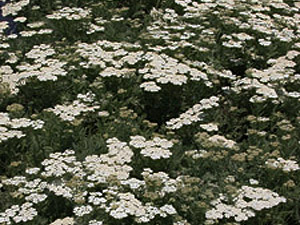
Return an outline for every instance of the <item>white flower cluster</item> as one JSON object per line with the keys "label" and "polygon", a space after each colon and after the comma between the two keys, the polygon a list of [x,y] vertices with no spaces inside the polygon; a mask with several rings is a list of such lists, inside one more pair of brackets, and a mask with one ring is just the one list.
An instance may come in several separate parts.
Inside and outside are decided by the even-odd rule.
{"label": "white flower cluster", "polygon": [[96,206],[99,206],[99,204],[102,209],[104,205],[101,205],[107,202],[106,198],[102,196],[104,195],[100,192],[91,192],[89,193],[88,202]]}
{"label": "white flower cluster", "polygon": [[26,136],[22,131],[16,130],[8,130],[8,128],[1,126],[0,129],[0,144],[3,141],[8,140],[6,139],[17,137],[15,138],[20,138]]}
{"label": "white flower cluster", "polygon": [[177,190],[178,182],[180,181],[180,177],[176,178],[178,179],[173,179],[169,177],[169,175],[164,172],[160,172],[154,173],[150,168],[146,168],[142,173],[143,179],[145,180],[140,180],[135,178],[131,178],[126,180],[121,181],[121,184],[124,185],[129,186],[131,190],[135,191],[136,190],[140,191],[142,190],[146,191],[148,188],[149,183],[154,183],[159,186],[157,186],[156,192],[161,198],[165,196],[168,193],[172,193],[176,191]]}
{"label": "white flower cluster", "polygon": [[102,72],[101,71],[99,75],[102,77],[109,77],[113,76],[118,77],[122,77],[135,72],[135,69],[131,69],[125,68],[119,69],[112,67],[109,67],[105,68]]}
{"label": "white flower cluster", "polygon": [[[251,28],[254,31],[262,33],[267,36],[267,40],[273,35],[275,34],[277,39],[283,42],[290,41],[297,36],[290,30],[286,27],[282,27],[286,29],[279,29],[283,26],[280,22],[284,19],[287,21],[295,21],[290,19],[293,15],[293,11],[297,13],[298,9],[285,3],[282,1],[266,1],[263,5],[258,1],[212,1],[198,2],[190,0],[186,1],[182,0],[176,0],[175,2],[183,7],[185,14],[182,16],[187,19],[190,18],[198,18],[205,15],[209,13],[220,15],[224,22],[228,24],[233,24],[240,28],[249,29]],[[247,22],[243,22],[239,18],[235,17],[226,17],[220,14],[219,7],[224,8],[231,10],[235,8],[240,8],[240,18],[247,17]],[[276,8],[282,10],[282,15],[272,12],[271,8]],[[284,15],[284,12],[289,12],[291,16]],[[272,13],[277,16],[272,17],[267,14]],[[291,23],[289,24],[296,26],[297,22]],[[249,40],[244,38],[242,39]],[[243,6],[243,8],[239,7]]]}
{"label": "white flower cluster", "polygon": [[96,18],[95,19],[95,23],[90,22],[88,25],[89,25],[89,30],[85,33],[90,34],[92,34],[97,32],[104,31],[105,29],[105,27],[103,25],[108,22],[108,21],[102,18],[103,17],[98,17]]}
{"label": "white flower cluster", "polygon": [[[142,47],[138,44],[122,43],[105,41],[101,41],[101,40],[91,44],[83,43],[78,44],[76,52],[82,57],[88,60],[85,62],[81,62],[80,65],[84,68],[88,68],[97,66],[103,69],[107,68],[106,72],[100,73],[101,76],[114,76],[118,75],[118,77],[123,76],[122,73],[127,73],[132,71],[125,68],[125,64],[132,65],[136,63],[141,59],[142,51],[131,51],[134,50],[138,50]],[[123,70],[122,72],[122,68],[123,66]]]}
{"label": "white flower cluster", "polygon": [[53,108],[49,108],[44,110],[48,112],[52,112],[56,115],[59,116],[62,120],[67,121],[71,121],[75,120],[76,117],[83,113],[88,112],[94,112],[100,108],[100,107],[94,99],[95,95],[89,92],[86,94],[79,94],[77,95],[77,99],[72,102],[71,104],[63,105],[57,105]]}
{"label": "white flower cluster", "polygon": [[145,223],[149,222],[153,219],[154,219],[156,215],[160,215],[161,217],[165,217],[168,215],[173,215],[177,213],[176,209],[171,205],[165,205],[159,208],[155,207],[150,203],[146,203],[144,206],[138,199],[137,200],[133,194],[128,192],[129,193],[120,193],[116,195],[117,200],[110,203],[109,207],[106,208],[106,212],[109,212],[110,215],[116,219],[122,219],[127,217],[130,215],[135,217],[135,221],[138,223]]}
{"label": "white flower cluster", "polygon": [[[62,153],[58,152],[49,154],[49,159],[46,159],[40,164],[44,166],[44,171],[40,174],[44,177],[61,177],[65,174],[68,173],[75,174],[79,172],[81,170],[79,165],[77,164],[76,163],[76,159],[74,155],[76,153],[72,150],[67,150]],[[73,167],[75,163],[76,167]]]}
{"label": "white flower cluster", "polygon": [[277,82],[281,82],[288,79],[293,76],[295,70],[291,68],[297,65],[292,59],[298,56],[300,52],[296,51],[289,51],[286,56],[282,56],[276,59],[271,59],[267,62],[273,66],[263,70],[253,69],[249,70],[249,74],[251,75],[252,79],[246,78],[237,81],[234,86],[235,86],[232,90],[239,93],[241,89],[256,88],[256,94],[261,95],[264,100],[271,98],[279,98],[274,88]]}
{"label": "white flower cluster", "polygon": [[[147,27],[147,31],[142,35],[147,41],[150,40],[157,39],[161,41],[164,40],[164,45],[159,45],[151,46],[151,44],[147,44],[149,50],[153,50],[157,52],[168,51],[179,53],[175,58],[179,58],[182,63],[184,62],[181,52],[187,49],[199,52],[201,54],[209,52],[208,46],[215,42],[215,31],[209,28],[205,29],[204,23],[199,23],[199,19],[205,18],[207,17],[201,15],[194,6],[201,5],[195,2],[190,6],[187,5],[193,1],[187,2],[182,1],[189,9],[194,9],[190,12],[186,12],[183,16],[178,14],[174,9],[168,8],[163,10],[161,9],[158,10],[154,8],[150,14],[152,17],[154,22]],[[207,79],[207,74],[194,68],[191,68],[190,75],[190,80],[194,80],[198,81]],[[185,20],[188,19],[192,16],[197,17],[197,22],[193,22],[190,20]],[[208,86],[211,85],[210,81],[205,81],[204,84]],[[214,3],[206,2],[202,5],[209,5]],[[195,41],[196,40],[201,40],[201,42]]]}
{"label": "white flower cluster", "polygon": [[102,221],[93,220],[89,221],[89,224],[87,225],[103,225],[103,222]]}
{"label": "white flower cluster", "polygon": [[64,8],[58,10],[49,15],[46,16],[48,19],[59,20],[64,18],[68,20],[79,20],[85,18],[89,16],[91,12],[91,9],[85,8],[81,8],[71,7],[73,8],[68,7],[64,7]]}
{"label": "white flower cluster", "polygon": [[250,180],[249,178],[249,183],[252,185],[258,185],[259,183],[259,181],[255,179],[251,178]]}
{"label": "white flower cluster", "polygon": [[[140,87],[147,91],[156,92],[161,89],[156,83],[166,84],[167,83],[171,83],[175,85],[181,85],[186,83],[189,76],[191,80],[199,81],[201,79],[207,81],[208,79],[207,75],[199,70],[191,67],[183,63],[177,62],[179,61],[164,54],[160,55],[154,52],[145,53],[142,51],[129,52],[125,49],[133,49],[140,50],[140,45],[123,44],[105,41],[99,41],[92,44],[80,43],[76,52],[89,61],[87,62],[82,62],[79,64],[85,68],[89,68],[92,66],[98,66],[104,70],[99,75],[105,77],[114,76],[121,77],[127,74],[135,71],[135,70],[126,68],[127,65],[133,65],[140,61],[148,61],[144,68],[140,69],[138,73],[142,74],[144,79],[147,80],[151,79],[153,81],[146,81],[141,84]],[[106,49],[113,49],[111,50],[104,50]]]}
{"label": "white flower cluster", "polygon": [[180,182],[180,177],[176,179],[173,179],[169,177],[169,175],[164,172],[159,172],[155,173],[149,168],[145,168],[143,172],[142,171],[142,176],[143,176],[145,181],[147,180],[148,182],[152,181],[153,182],[157,182],[161,184],[161,190],[157,191],[160,196],[163,197],[167,194],[165,193],[171,193],[176,191],[177,189],[177,184],[179,180]]}
{"label": "white flower cluster", "polygon": [[114,176],[120,180],[124,180],[128,178],[129,174],[133,167],[128,166],[127,163],[130,163],[132,158],[134,154],[132,150],[127,146],[126,142],[121,142],[116,138],[112,138],[107,140],[108,147],[109,151],[107,154],[103,154],[99,156],[95,155],[91,155],[86,157],[83,164],[87,170],[93,173],[87,176],[87,180],[91,181],[95,183],[106,183],[109,176]]}
{"label": "white flower cluster", "polygon": [[149,61],[144,68],[138,70],[141,75],[142,73],[144,80],[153,80],[151,81],[146,81],[139,86],[145,89],[145,91],[155,92],[161,89],[157,84],[165,84],[170,83],[174,85],[182,85],[187,83],[189,77],[192,77],[189,79],[198,81],[201,79],[206,81],[208,78],[206,74],[195,68],[192,68],[188,65],[184,63],[180,62],[176,59],[169,56],[165,54],[158,54],[154,52],[147,52],[143,57],[144,61]]}
{"label": "white flower cluster", "polygon": [[30,30],[26,31],[24,30],[18,33],[23,37],[31,37],[35,35],[38,35],[49,34],[53,33],[53,30],[48,28],[44,28],[46,29],[34,30]]}
{"label": "white flower cluster", "polygon": [[85,33],[90,34],[92,34],[96,32],[103,31],[106,29],[102,26],[99,26],[95,24],[91,23],[89,26],[89,30]]}
{"label": "white flower cluster", "polygon": [[256,89],[256,93],[260,95],[255,95],[251,97],[249,101],[253,103],[260,102],[262,102],[268,99],[269,98],[275,99],[279,97],[278,96],[275,90],[271,87],[267,85],[263,84],[256,79],[254,78],[250,78],[246,77],[238,80],[233,83],[233,87],[230,89],[237,93],[241,93],[242,90],[245,90]]}
{"label": "white flower cluster", "polygon": [[187,220],[179,220],[181,221],[177,221],[172,224],[175,225],[190,225],[190,222],[189,224]]}
{"label": "white flower cluster", "polygon": [[10,122],[5,124],[6,125],[10,126],[10,127],[15,129],[20,128],[27,127],[31,127],[36,130],[37,129],[41,129],[43,127],[44,123],[42,120],[31,120],[27,118],[13,118],[15,119],[11,119]]}
{"label": "white flower cluster", "polygon": [[188,150],[190,151],[185,151],[185,155],[192,157],[193,159],[206,158],[208,154],[208,151],[204,150]]}
{"label": "white flower cluster", "polygon": [[[158,216],[165,217],[177,214],[176,210],[172,205],[168,204],[160,206],[156,206],[151,202],[143,203],[131,192],[122,193],[123,187],[129,186],[130,190],[139,195],[139,190],[148,191],[153,191],[153,184],[156,184],[156,190],[160,197],[165,197],[167,193],[172,193],[176,191],[178,180],[170,178],[166,172],[158,172],[154,173],[151,169],[144,169],[142,175],[145,180],[141,180],[134,178],[129,178],[129,174],[132,168],[126,164],[130,163],[134,153],[128,146],[126,142],[122,142],[115,138],[111,138],[107,140],[108,153],[99,155],[91,155],[86,157],[84,161],[76,161],[74,150],[68,150],[61,152],[51,153],[49,157],[42,162],[42,168],[30,168],[25,171],[33,177],[40,177],[33,180],[27,180],[26,177],[18,176],[8,179],[4,179],[1,185],[15,186],[17,188],[16,197],[20,195],[27,201],[28,207],[43,201],[48,197],[49,192],[75,202],[77,205],[73,210],[75,217],[71,218],[58,219],[51,224],[56,225],[67,224],[71,225],[75,223],[76,218],[83,216],[90,213],[95,209],[102,209],[115,219],[122,219],[132,215],[137,223],[146,223]],[[12,218],[15,222],[20,221],[32,220],[37,214],[36,209],[20,206],[15,206],[0,214],[0,222],[5,222],[9,225]],[[173,143],[164,139],[157,138],[147,142],[159,143],[161,147],[168,148],[173,146]],[[94,188],[98,183],[103,184],[108,184],[108,188],[101,191],[89,191],[89,188]],[[115,178],[119,180],[120,186],[114,184],[110,184],[109,178]],[[90,220],[89,225],[102,225],[101,221]],[[136,141],[133,145],[137,146],[140,144]]]}
{"label": "white flower cluster", "polygon": [[37,22],[28,23],[26,26],[30,28],[39,28],[45,25],[45,22],[41,21],[35,21]]}
{"label": "white flower cluster", "polygon": [[43,127],[44,123],[42,120],[31,120],[27,118],[16,118],[12,119],[10,118],[8,113],[0,113],[0,143],[10,138],[16,137],[19,138],[26,136],[22,131],[16,129],[22,128],[31,127],[35,130],[40,129]]}
{"label": "white flower cluster", "polygon": [[228,205],[224,203],[222,203],[222,200],[224,200],[224,196],[222,196],[213,202],[215,208],[208,211],[207,211],[205,215],[207,220],[221,220],[219,219],[234,217],[235,221],[239,222],[244,221],[251,217],[253,217],[255,216],[254,211],[241,208],[239,208],[233,205]]}
{"label": "white flower cluster", "polygon": [[1,83],[5,83],[9,85],[9,90],[10,88],[11,93],[17,93],[18,91],[18,89],[16,87],[19,80],[18,76],[16,75],[11,67],[7,65],[3,65],[5,66],[0,66],[0,75],[2,80]]}
{"label": "white flower cluster", "polygon": [[3,185],[6,185],[19,187],[17,191],[14,195],[11,196],[15,197],[19,197],[20,195],[24,195],[27,202],[35,204],[42,202],[47,199],[48,195],[44,193],[42,193],[45,189],[47,187],[47,183],[42,181],[39,177],[31,181],[27,181],[25,177],[12,177],[14,178],[7,179],[2,181]]}
{"label": "white flower cluster", "polygon": [[[248,207],[253,209],[254,210],[259,211],[266,208],[271,208],[281,203],[285,203],[287,198],[281,197],[276,193],[271,191],[271,190],[259,187],[242,186],[237,197],[235,199],[234,197],[235,205],[239,208],[244,208]],[[251,201],[248,200],[251,199]]]}
{"label": "white flower cluster", "polygon": [[[286,53],[287,54],[276,59],[270,59],[266,62],[271,65],[271,67],[265,70],[261,71],[256,71],[259,73],[255,74],[252,74],[252,76],[259,78],[262,82],[266,82],[283,78],[283,71],[284,71],[290,74],[294,71],[293,70],[289,70],[297,65],[293,60],[298,56],[300,55],[300,52],[296,50],[291,50]],[[276,72],[280,73],[280,74],[276,76]]]}
{"label": "white flower cluster", "polygon": [[[189,75],[191,80],[195,80],[199,81],[201,79],[208,80],[206,74],[183,63],[179,63],[177,59],[172,58],[164,54],[159,55],[154,52],[145,53],[141,51],[130,52],[125,49],[133,49],[140,50],[140,45],[123,44],[105,41],[99,41],[92,44],[80,43],[76,52],[89,61],[87,62],[81,62],[80,65],[85,68],[89,68],[92,66],[98,66],[104,70],[100,72],[100,76],[105,77],[115,76],[118,77],[122,77],[128,74],[135,72],[135,69],[130,69],[126,68],[127,65],[131,66],[140,61],[149,61],[144,68],[139,70],[139,74],[143,74],[143,78],[147,80],[151,79],[156,81],[145,81],[139,86],[145,90],[145,91],[156,92],[162,89],[156,83],[166,84],[167,83],[171,83],[175,85],[181,85],[186,83]],[[106,49],[113,49],[111,50],[104,50]],[[113,66],[108,66],[107,64],[111,65]]]}
{"label": "white flower cluster", "polygon": [[[9,45],[11,44],[3,42],[0,44],[0,48],[3,49],[7,49],[11,46]],[[1,35],[0,38],[2,39]],[[4,39],[4,38],[3,37],[3,39]]]}
{"label": "white flower cluster", "polygon": [[103,154],[100,156],[100,160],[105,163],[107,163],[111,165],[115,164],[118,165],[124,165],[131,162],[131,158],[132,158],[134,154],[133,152],[128,146],[126,142],[122,142],[120,141],[116,138],[111,138],[106,141],[107,142],[108,152],[107,154]]}
{"label": "white flower cluster", "polygon": [[2,13],[3,16],[5,17],[9,15],[16,16],[19,11],[20,11],[26,6],[30,3],[30,0],[21,0],[19,1],[15,1],[6,3],[5,5],[1,7]]}
{"label": "white flower cluster", "polygon": [[[44,168],[40,173],[43,178],[52,177],[62,178],[66,174],[72,175],[80,179],[86,176],[88,180],[97,183],[106,183],[107,178],[112,175],[117,177],[118,179],[123,180],[127,179],[132,168],[125,164],[130,162],[133,155],[132,151],[125,142],[121,142],[116,138],[112,138],[107,140],[109,152],[100,156],[94,155],[87,156],[82,163],[77,161],[74,155],[76,153],[72,150],[67,150],[62,153],[58,152],[50,154],[49,159],[46,159],[41,163]],[[72,197],[71,189],[63,185],[58,185],[52,184],[48,185],[48,189],[60,195]],[[17,185],[28,182],[24,177],[16,177],[13,179],[7,179],[2,183],[9,185]],[[34,168],[32,168],[26,171],[31,173]],[[40,171],[34,171],[35,175]]]}
{"label": "white flower cluster", "polygon": [[300,99],[300,92],[294,91],[292,92],[286,92],[285,95],[292,98]]}
{"label": "white flower cluster", "polygon": [[[160,210],[167,214],[172,215],[176,214],[177,212],[175,208],[171,205],[165,204],[167,205],[165,205],[161,207],[160,206]],[[162,216],[165,217],[166,217],[166,215]]]}
{"label": "white flower cluster", "polygon": [[157,85],[154,81],[146,81],[148,82],[143,82],[140,86],[141,89],[142,87],[145,91],[152,92],[157,92],[162,89],[161,88],[161,87]]}
{"label": "white flower cluster", "polygon": [[221,146],[225,148],[229,148],[231,149],[235,147],[237,143],[235,141],[226,139],[224,136],[216,135],[211,136],[208,140],[209,141],[210,141],[219,146]]}
{"label": "white flower cluster", "polygon": [[[242,32],[243,33],[234,33],[230,35],[225,35],[227,34],[222,35],[221,39],[227,40],[229,42],[223,42],[222,45],[228,47],[242,47],[245,41],[253,40],[254,38],[254,37],[246,33]],[[232,44],[234,45],[232,46],[228,46]]]}
{"label": "white flower cluster", "polygon": [[55,54],[55,50],[49,45],[43,44],[39,45],[37,45],[33,46],[33,47],[29,52],[25,54],[26,57],[30,59],[34,59],[35,62],[39,63],[43,63],[48,56],[51,56]]}
{"label": "white flower cluster", "polygon": [[25,64],[17,66],[17,69],[21,72],[17,75],[19,76],[19,80],[23,78],[31,77],[35,76],[41,81],[53,80],[53,81],[57,80],[58,75],[59,76],[65,76],[67,73],[63,68],[64,65],[66,65],[66,62],[62,62],[57,59],[52,58],[46,59],[47,58],[55,54],[55,50],[49,45],[42,44],[38,46],[34,46],[32,50],[25,54],[27,58],[31,59],[35,59],[33,64]]}
{"label": "white flower cluster", "polygon": [[146,67],[142,69],[141,72],[144,73],[143,78],[146,79],[155,79],[157,83],[163,83],[161,84],[171,83],[175,85],[181,85],[187,82],[187,76],[183,75],[183,74],[188,72],[189,71],[189,67],[184,64],[180,63],[178,63],[178,60],[170,57],[164,54],[158,54],[154,52],[148,52],[142,57],[146,60],[151,61],[144,66]]}
{"label": "white flower cluster", "polygon": [[10,64],[14,64],[14,63],[18,62],[19,59],[16,55],[16,54],[12,52],[13,53],[8,53],[9,57],[5,62]]}
{"label": "white flower cluster", "polygon": [[[170,41],[172,38],[172,34],[175,35],[169,31],[174,31],[176,32],[183,31],[185,27],[181,24],[177,23],[178,15],[175,11],[175,10],[168,8],[164,10],[153,8],[150,13],[150,15],[154,20],[155,22],[147,27],[147,34],[145,38],[150,39],[158,39],[163,40],[169,43],[173,43]],[[156,51],[161,51],[167,49],[174,50],[178,48],[178,46],[160,46],[155,48],[155,47],[149,48]],[[185,37],[181,39],[187,39],[189,38]],[[184,36],[183,32],[181,36]],[[171,26],[170,24],[171,21]]]}
{"label": "white flower cluster", "polygon": [[70,198],[71,200],[74,194],[73,193],[74,191],[69,187],[68,187],[64,184],[60,185],[56,184],[48,184],[47,187],[48,190],[57,196],[61,196],[65,198],[70,200]]}
{"label": "white flower cluster", "polygon": [[259,211],[266,208],[268,209],[286,201],[285,197],[281,197],[276,193],[270,190],[259,187],[255,187],[257,188],[246,186],[242,186],[240,190],[239,189],[238,194],[233,200],[234,204],[230,205],[226,204],[227,198],[221,194],[219,198],[211,203],[214,207],[214,208],[206,212],[205,216],[209,220],[219,220],[225,218],[229,218],[234,217],[235,221],[239,222],[248,220],[250,218],[255,216],[254,210]]}
{"label": "white flower cluster", "polygon": [[0,34],[5,32],[4,31],[4,30],[9,27],[9,23],[6,21],[1,21],[0,24]]}
{"label": "white flower cluster", "polygon": [[74,225],[75,221],[74,222],[74,218],[70,217],[66,217],[62,219],[58,219],[51,223],[50,225]]}
{"label": "white flower cluster", "polygon": [[141,202],[137,199],[135,197],[132,193],[118,193],[116,197],[120,200],[110,203],[109,207],[106,208],[106,212],[109,212],[110,215],[116,219],[122,219],[131,215],[136,217],[140,217],[146,214],[145,210]]}
{"label": "white flower cluster", "polygon": [[37,77],[38,80],[42,81],[46,81],[50,80],[55,81],[57,80],[59,76],[65,76],[67,73],[63,67],[68,63],[62,62],[57,59],[47,57],[55,55],[55,50],[49,45],[42,44],[34,46],[32,50],[25,54],[26,58],[30,59],[34,59],[34,62],[31,64],[24,62],[16,66],[17,72],[15,72],[11,67],[7,65],[0,68],[0,74],[2,77],[2,82],[8,83],[11,91],[14,94],[18,93],[18,86],[26,84],[26,79],[30,77]]}
{"label": "white flower cluster", "polygon": [[268,166],[267,167],[275,169],[277,168],[281,169],[285,172],[287,172],[296,171],[300,169],[300,168],[298,164],[295,160],[286,160],[280,157],[276,159],[269,159],[264,163]]}
{"label": "white flower cluster", "polygon": [[[185,13],[182,17],[176,16],[176,13],[172,13],[172,19],[176,21],[182,28],[185,32],[190,26],[194,26],[197,24],[191,24],[189,18],[196,18],[198,23],[199,19],[203,18],[201,25],[206,23],[206,15],[217,15],[225,25],[235,26],[237,31],[231,34],[222,35],[220,39],[225,47],[234,48],[245,48],[251,42],[256,39],[254,33],[264,34],[264,38],[258,38],[258,44],[266,48],[274,43],[283,42],[290,42],[299,38],[299,7],[295,4],[287,4],[282,1],[267,1],[263,3],[256,1],[202,1],[202,2],[190,0],[176,0],[175,2],[182,7]],[[249,101],[254,103],[266,101],[268,98],[277,99],[276,86],[275,81],[280,82],[289,78],[293,77],[294,70],[291,68],[296,65],[296,61],[291,60],[298,56],[297,51],[290,51],[289,56],[282,56],[277,59],[273,59],[269,60],[272,66],[263,70],[255,69],[251,70],[252,76],[259,80],[248,81],[249,83],[244,86],[244,89],[255,88],[257,93]],[[205,25],[198,28],[201,32],[201,38],[197,39],[210,40],[212,44],[216,38],[214,29],[205,29]],[[234,17],[230,16],[226,13],[220,13],[220,7],[229,11],[235,8],[239,8],[239,15]],[[170,38],[171,34],[162,34],[162,26],[155,24],[156,28],[161,34],[161,39]],[[250,56],[254,59],[261,57],[251,50]],[[173,41],[174,45],[178,47],[179,41]],[[274,11],[274,9],[280,9],[280,12]],[[239,80],[235,83],[246,82]],[[236,91],[237,86],[232,89]],[[192,41],[191,47],[194,43]]]}
{"label": "white flower cluster", "polygon": [[25,200],[29,202],[31,202],[35,204],[40,203],[38,202],[43,202],[48,196],[45,194],[41,194],[33,193],[25,197]]}
{"label": "white flower cluster", "polygon": [[128,143],[132,146],[136,148],[140,148],[141,149],[140,154],[141,154],[145,157],[149,157],[154,160],[164,158],[169,158],[172,154],[172,152],[168,149],[172,147],[173,147],[173,143],[170,141],[157,137],[155,137],[151,140],[146,141],[146,139],[142,136],[131,136],[131,141]]}
{"label": "white flower cluster", "polygon": [[81,217],[84,215],[91,213],[93,209],[92,206],[88,205],[85,206],[84,204],[83,206],[79,206],[74,208],[73,211],[73,212],[76,216]]}
{"label": "white flower cluster", "polygon": [[[29,202],[36,204],[45,200],[48,196],[46,190],[48,190],[58,196],[62,196],[66,198],[71,199],[74,192],[71,188],[66,186],[64,181],[57,182],[57,180],[52,183],[48,183],[43,181],[39,178],[29,181],[24,177],[17,176],[12,178],[3,180],[2,183],[3,185],[7,185],[19,187],[17,192],[25,196],[24,199]],[[45,159],[42,163],[45,167],[41,173],[41,177],[44,179],[48,177],[59,177],[63,174],[68,173],[77,176],[82,177],[83,172],[82,171],[79,164],[75,160],[74,151],[68,150],[63,153],[55,153],[51,154],[51,159]],[[7,215],[6,211],[3,215]],[[36,170],[34,174],[37,174]],[[72,164],[73,167],[69,166]]]}
{"label": "white flower cluster", "polygon": [[[18,205],[14,205],[4,211],[5,212],[0,213],[0,223],[6,224],[9,225],[11,224],[25,222],[33,220],[34,217],[37,216],[37,210],[31,206],[34,204],[27,202],[20,206]],[[13,220],[14,222],[11,221]]]}
{"label": "white flower cluster", "polygon": [[189,125],[195,122],[201,121],[200,115],[201,116],[204,112],[202,111],[215,107],[219,106],[218,102],[219,98],[215,96],[213,96],[208,99],[202,99],[199,104],[194,105],[194,106],[179,116],[179,118],[174,118],[166,122],[167,126],[167,128],[174,130],[178,129],[185,125]]}
{"label": "white flower cluster", "polygon": [[207,124],[201,124],[200,127],[205,130],[209,132],[216,131],[218,131],[218,125],[214,123],[209,123]]}
{"label": "white flower cluster", "polygon": [[146,184],[145,181],[139,180],[135,178],[129,178],[131,179],[123,180],[121,182],[122,185],[127,185],[131,188],[130,189],[134,190],[138,189],[142,187],[145,187]]}
{"label": "white flower cluster", "polygon": [[8,179],[1,180],[3,181],[1,182],[5,185],[10,185],[17,186],[21,184],[23,184],[27,182],[26,177],[22,176],[15,176],[15,177]]}

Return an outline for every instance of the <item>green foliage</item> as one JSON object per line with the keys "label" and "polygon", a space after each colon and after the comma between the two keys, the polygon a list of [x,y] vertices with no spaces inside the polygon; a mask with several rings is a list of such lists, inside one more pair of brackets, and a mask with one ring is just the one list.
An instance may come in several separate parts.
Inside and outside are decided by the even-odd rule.
{"label": "green foliage", "polygon": [[54,0],[19,0],[7,2],[1,10],[12,18],[18,30],[12,36],[6,33],[10,25],[0,20],[0,224],[53,225],[63,224],[98,225],[133,225],[137,224],[162,225],[197,225],[201,224],[248,225],[300,225],[299,185],[300,95],[300,24],[299,20],[300,4],[295,1],[283,1],[125,0]]}

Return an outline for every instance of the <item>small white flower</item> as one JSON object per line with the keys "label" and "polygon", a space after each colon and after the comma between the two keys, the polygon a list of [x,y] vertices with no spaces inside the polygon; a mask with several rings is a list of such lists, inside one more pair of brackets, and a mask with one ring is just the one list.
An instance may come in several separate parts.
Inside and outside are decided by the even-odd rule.
{"label": "small white flower", "polygon": [[38,168],[34,167],[36,168],[31,168],[25,170],[27,171],[24,171],[28,174],[37,174],[40,170],[40,168]]}
{"label": "small white flower", "polygon": [[77,216],[80,217],[84,215],[89,214],[93,210],[92,206],[88,205],[84,206],[80,206],[76,207],[73,209],[73,213]]}
{"label": "small white flower", "polygon": [[177,213],[176,209],[171,205],[165,205],[161,207],[160,206],[160,211],[161,209],[164,213],[165,212],[170,215],[173,215]]}
{"label": "small white flower", "polygon": [[250,180],[249,178],[249,183],[252,185],[258,185],[260,183],[256,180],[251,178]]}

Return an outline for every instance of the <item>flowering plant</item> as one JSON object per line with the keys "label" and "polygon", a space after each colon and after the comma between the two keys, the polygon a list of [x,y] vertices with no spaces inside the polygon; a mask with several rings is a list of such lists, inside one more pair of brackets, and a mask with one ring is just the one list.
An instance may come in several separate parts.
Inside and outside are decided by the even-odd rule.
{"label": "flowering plant", "polygon": [[1,2],[0,46],[0,225],[20,224],[31,225],[126,225],[143,224],[182,225],[217,224],[236,225],[299,224],[299,195],[300,93],[300,3],[292,0],[239,1],[231,0],[80,1],[17,0]]}

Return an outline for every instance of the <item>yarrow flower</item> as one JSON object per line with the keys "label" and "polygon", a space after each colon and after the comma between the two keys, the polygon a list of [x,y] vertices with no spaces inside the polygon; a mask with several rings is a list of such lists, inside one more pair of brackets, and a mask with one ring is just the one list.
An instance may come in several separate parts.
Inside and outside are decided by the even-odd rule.
{"label": "yarrow flower", "polygon": [[51,223],[50,225],[74,225],[74,222],[75,224],[74,218],[70,217],[66,217],[63,219],[58,219]]}
{"label": "yarrow flower", "polygon": [[167,126],[169,129],[176,130],[180,128],[185,125],[189,125],[195,122],[201,121],[201,115],[204,114],[204,110],[211,109],[211,108],[219,106],[218,102],[219,98],[215,96],[213,96],[208,99],[202,99],[199,104],[194,105],[193,107],[189,109],[185,112],[181,114],[178,118],[174,118],[166,122]]}
{"label": "yarrow flower", "polygon": [[268,168],[272,168],[274,169],[278,168],[284,170],[282,171],[287,172],[296,171],[300,169],[300,168],[298,164],[295,160],[284,160],[284,159],[280,157],[276,159],[269,159],[264,163],[266,164]]}
{"label": "yarrow flower", "polygon": [[73,213],[77,216],[80,217],[87,214],[91,213],[93,209],[92,206],[88,205],[84,206],[80,206],[76,207],[73,209]]}
{"label": "yarrow flower", "polygon": [[160,88],[154,81],[147,81],[149,82],[145,82],[140,85],[140,87],[144,89],[146,91],[152,92],[156,92],[160,90],[161,90],[161,86]]}
{"label": "yarrow flower", "polygon": [[172,142],[158,137],[154,137],[153,140],[146,141],[145,137],[139,136],[130,136],[131,140],[129,144],[136,148],[141,148],[141,149],[140,153],[145,157],[151,157],[149,158],[156,160],[154,159],[169,158],[172,154],[173,153],[169,150],[167,150],[173,146]]}
{"label": "yarrow flower", "polygon": [[62,120],[67,121],[71,121],[75,120],[77,116],[78,116],[82,113],[91,112],[93,112],[99,109],[100,107],[94,99],[95,95],[91,93],[87,93],[85,94],[78,94],[77,96],[77,100],[74,100],[71,104],[61,105],[57,105],[53,108],[45,109],[45,111],[49,112],[53,112],[54,114],[59,116]]}
{"label": "yarrow flower", "polygon": [[233,204],[231,205],[224,203],[228,200],[224,195],[220,194],[220,197],[212,202],[210,203],[215,207],[208,211],[207,211],[205,215],[207,219],[212,220],[221,220],[219,219],[234,217],[236,222],[246,221],[250,218],[255,216],[254,210],[259,211],[265,208],[271,208],[281,203],[285,203],[286,201],[285,197],[280,197],[278,194],[267,189],[262,188],[258,187],[255,188],[247,186],[243,186],[237,191],[237,196],[233,198]]}

